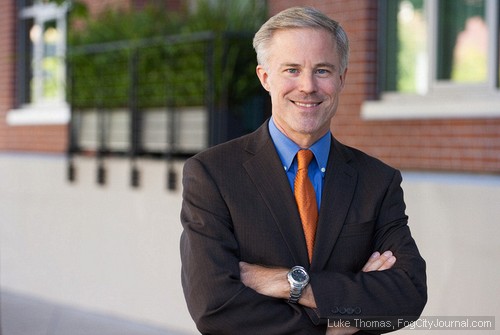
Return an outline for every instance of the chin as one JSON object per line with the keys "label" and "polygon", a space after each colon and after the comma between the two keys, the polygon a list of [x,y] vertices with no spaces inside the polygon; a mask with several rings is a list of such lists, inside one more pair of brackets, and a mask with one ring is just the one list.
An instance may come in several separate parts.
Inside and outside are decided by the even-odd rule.
{"label": "chin", "polygon": [[320,121],[315,118],[309,118],[305,117],[298,120],[296,124],[297,128],[303,130],[303,132],[309,133],[313,132],[312,133],[316,132],[320,129],[321,129],[323,125]]}
{"label": "chin", "polygon": [[317,134],[320,130],[321,127],[315,126],[317,125],[312,126],[308,126],[302,125],[298,127],[296,127],[297,132],[306,135],[312,135]]}

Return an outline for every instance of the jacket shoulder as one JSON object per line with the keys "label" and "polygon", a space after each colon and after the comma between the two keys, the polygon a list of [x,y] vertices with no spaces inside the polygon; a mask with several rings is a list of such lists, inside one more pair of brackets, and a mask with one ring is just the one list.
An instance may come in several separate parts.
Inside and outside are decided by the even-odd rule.
{"label": "jacket shoulder", "polygon": [[213,146],[203,150],[189,159],[201,160],[199,161],[218,160],[222,159],[226,160],[234,160],[240,157],[245,157],[249,154],[253,154],[258,151],[260,147],[261,147],[271,140],[267,126],[267,122],[266,122],[253,132],[231,140]]}
{"label": "jacket shoulder", "polygon": [[350,165],[354,168],[359,171],[364,171],[369,174],[384,175],[388,175],[392,176],[396,173],[399,173],[399,170],[395,168],[378,158],[358,149],[354,147],[343,144],[337,141],[335,141],[336,148],[334,149],[336,154],[340,154],[346,161]]}

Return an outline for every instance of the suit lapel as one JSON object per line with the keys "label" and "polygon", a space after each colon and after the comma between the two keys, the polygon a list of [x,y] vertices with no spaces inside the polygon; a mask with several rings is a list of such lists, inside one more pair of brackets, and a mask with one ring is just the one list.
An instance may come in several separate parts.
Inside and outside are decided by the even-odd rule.
{"label": "suit lapel", "polygon": [[268,132],[267,122],[255,133],[255,136],[250,136],[246,148],[249,153],[254,155],[243,164],[243,165],[259,192],[271,213],[278,228],[293,258],[295,264],[301,264],[305,266],[308,264],[308,259],[306,246],[300,219],[292,192],[287,177],[283,170],[271,167],[281,166],[281,162]]}
{"label": "suit lapel", "polygon": [[[286,175],[281,169],[269,168],[275,166],[281,166],[281,162],[268,132],[267,123],[266,123],[249,138],[245,149],[252,155],[243,165],[270,211],[294,260],[295,264],[308,265],[307,249],[300,219],[292,192]],[[328,261],[342,229],[353,197],[357,181],[357,172],[347,163],[352,157],[343,144],[333,139],[327,167],[331,172],[326,174],[323,187],[322,202],[320,212],[313,259],[311,266],[314,269],[321,269]]]}
{"label": "suit lapel", "polygon": [[313,269],[322,269],[329,259],[335,244],[344,224],[354,193],[357,181],[357,172],[347,163],[350,159],[350,155],[342,144],[333,139],[328,162],[327,168],[330,172],[326,174],[324,183],[320,213],[312,264],[311,265]]}

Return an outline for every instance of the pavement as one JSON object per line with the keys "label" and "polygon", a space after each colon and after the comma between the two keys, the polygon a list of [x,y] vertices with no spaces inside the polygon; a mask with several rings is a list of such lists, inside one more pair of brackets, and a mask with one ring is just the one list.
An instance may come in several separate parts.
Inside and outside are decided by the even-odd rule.
{"label": "pavement", "polygon": [[187,334],[172,331],[112,316],[104,315],[81,309],[52,303],[39,299],[7,291],[0,291],[0,335],[7,335],[185,335]]}

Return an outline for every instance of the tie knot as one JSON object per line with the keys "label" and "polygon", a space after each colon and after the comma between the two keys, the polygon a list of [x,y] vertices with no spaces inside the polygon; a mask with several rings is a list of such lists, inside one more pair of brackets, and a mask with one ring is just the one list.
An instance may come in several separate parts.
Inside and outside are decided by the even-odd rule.
{"label": "tie knot", "polygon": [[307,168],[313,157],[313,152],[307,149],[303,150],[299,150],[297,154],[297,157],[298,169],[307,169]]}

